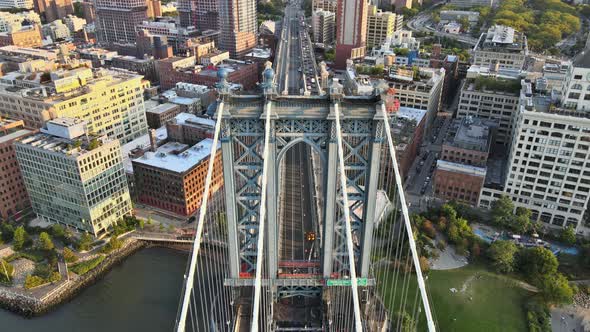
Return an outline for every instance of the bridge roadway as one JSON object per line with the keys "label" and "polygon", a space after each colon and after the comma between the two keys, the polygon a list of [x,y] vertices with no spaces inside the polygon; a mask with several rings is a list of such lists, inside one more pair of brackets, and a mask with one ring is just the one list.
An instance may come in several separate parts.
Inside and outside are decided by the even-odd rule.
{"label": "bridge roadway", "polygon": [[304,24],[304,14],[300,7],[301,3],[296,0],[286,5],[281,36],[279,43],[278,52],[275,57],[277,61],[275,68],[276,74],[276,81],[279,93],[285,95],[293,95],[318,94],[319,88],[319,84],[317,76],[317,67],[310,38]]}

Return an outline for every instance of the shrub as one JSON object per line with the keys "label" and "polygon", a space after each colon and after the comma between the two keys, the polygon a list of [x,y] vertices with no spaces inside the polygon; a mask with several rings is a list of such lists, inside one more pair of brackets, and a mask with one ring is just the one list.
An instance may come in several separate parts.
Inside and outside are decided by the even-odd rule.
{"label": "shrub", "polygon": [[105,259],[105,255],[100,255],[95,258],[79,263],[70,267],[69,270],[79,275],[82,275],[93,269],[97,266]]}
{"label": "shrub", "polygon": [[80,251],[85,251],[89,250],[93,241],[92,236],[88,235],[90,234],[84,233],[78,241],[77,245],[77,249]]}
{"label": "shrub", "polygon": [[68,248],[64,248],[63,252],[63,256],[66,262],[69,263],[77,262],[78,258],[73,251]]}
{"label": "shrub", "polygon": [[14,271],[14,267],[3,259],[0,259],[0,282],[10,282]]}
{"label": "shrub", "polygon": [[45,284],[46,282],[44,279],[38,276],[32,275],[28,275],[25,280],[24,287],[25,289],[29,289]]}
{"label": "shrub", "polygon": [[120,249],[122,246],[122,241],[118,239],[117,235],[113,235],[110,239],[108,243],[104,246],[102,247],[101,252],[105,253],[106,254],[111,252],[114,250]]}

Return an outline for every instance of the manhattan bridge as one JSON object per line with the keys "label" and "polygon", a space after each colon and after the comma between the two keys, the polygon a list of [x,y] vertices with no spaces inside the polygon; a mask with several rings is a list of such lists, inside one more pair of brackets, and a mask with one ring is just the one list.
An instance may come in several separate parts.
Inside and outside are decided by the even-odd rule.
{"label": "manhattan bridge", "polygon": [[[382,83],[370,96],[345,96],[338,81],[327,82],[324,65],[317,66],[299,5],[295,3],[287,6],[274,63],[264,70],[259,95],[234,94],[230,90],[226,72],[220,69],[214,134],[203,198],[197,220],[195,238],[184,280],[183,291],[176,322],[176,331],[347,331],[435,331],[436,314],[429,304],[429,292],[421,271],[396,159],[391,128],[398,105],[393,89]],[[214,192],[211,183],[216,152],[222,154],[224,183],[221,189]]]}

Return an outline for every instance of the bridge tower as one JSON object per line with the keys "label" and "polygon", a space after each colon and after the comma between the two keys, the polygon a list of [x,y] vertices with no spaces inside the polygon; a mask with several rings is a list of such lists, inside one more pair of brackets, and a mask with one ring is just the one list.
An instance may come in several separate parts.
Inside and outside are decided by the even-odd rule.
{"label": "bridge tower", "polygon": [[[222,117],[220,137],[223,160],[228,235],[229,276],[224,283],[234,288],[239,297],[240,287],[252,287],[256,265],[260,263],[257,256],[257,242],[260,232],[265,232],[266,244],[264,259],[268,271],[264,280],[275,302],[283,297],[323,295],[326,301],[331,285],[346,284],[351,275],[345,228],[346,222],[344,208],[349,210],[353,238],[356,273],[363,286],[370,287],[375,284],[369,272],[375,220],[376,199],[384,134],[381,108],[383,103],[380,95],[350,98],[343,95],[342,86],[336,82],[331,85],[328,94],[321,96],[282,96],[277,94],[273,84],[274,72],[269,66],[263,73],[263,95],[239,95],[231,93],[225,79],[227,74],[221,72],[218,86],[219,96],[217,114]],[[309,195],[317,214],[308,216],[315,219],[319,228],[316,243],[317,260],[310,258],[303,262],[284,262],[279,258],[280,228],[284,221],[279,211],[281,162],[289,149],[302,142],[320,158],[314,159],[325,175],[312,187],[321,189]],[[269,112],[271,121],[268,155],[266,215],[266,228],[260,230],[261,179],[263,168],[262,150],[265,139],[265,119]],[[342,189],[338,184],[339,173],[335,120],[337,111],[340,115],[348,207],[344,204]]]}

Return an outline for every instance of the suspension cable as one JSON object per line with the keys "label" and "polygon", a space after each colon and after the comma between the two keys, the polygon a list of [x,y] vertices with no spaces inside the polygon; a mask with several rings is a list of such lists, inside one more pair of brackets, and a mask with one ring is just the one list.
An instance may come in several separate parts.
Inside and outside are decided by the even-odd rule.
{"label": "suspension cable", "polygon": [[265,227],[266,201],[267,192],[266,189],[267,185],[268,157],[270,130],[271,107],[271,103],[267,101],[266,108],[265,133],[263,153],[262,157],[263,161],[260,207],[257,246],[257,252],[255,282],[255,288],[253,308],[252,317],[251,332],[258,332],[258,319],[261,291],[261,279],[263,264],[263,254]]}
{"label": "suspension cable", "polygon": [[195,238],[193,245],[189,269],[188,276],[185,276],[185,287],[184,291],[180,317],[177,323],[177,332],[184,332],[185,328],[190,299],[190,293],[194,286],[194,277],[196,266],[201,244],[205,217],[207,210],[207,206],[212,178],[215,158],[217,151],[222,118],[221,114],[223,110],[224,104],[223,100],[220,100],[219,105],[219,110],[217,116],[213,141],[209,158],[204,191],[201,202],[201,207],[199,212],[199,216]]}
{"label": "suspension cable", "polygon": [[384,102],[381,106],[381,112],[383,116],[384,125],[387,138],[390,155],[392,160],[398,194],[400,201],[402,213],[406,228],[409,243],[417,278],[418,285],[420,290],[429,332],[435,332],[436,330],[431,311],[425,284],[420,264],[409,216],[409,214],[405,198],[402,181],[399,170],[394,146],[388,117],[388,116]]}
{"label": "suspension cable", "polygon": [[346,238],[349,260],[349,266],[351,281],[353,302],[354,306],[355,324],[357,332],[362,332],[362,326],[360,308],[358,294],[358,288],[356,272],[356,266],[354,258],[354,251],[352,239],[352,233],[350,221],[350,216],[348,196],[348,191],[344,165],[344,156],[342,140],[342,134],[340,122],[339,106],[338,102],[334,105],[335,111],[336,134],[338,146],[338,158],[340,170],[340,184],[342,193],[343,201],[344,222],[346,227]]}

